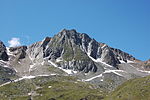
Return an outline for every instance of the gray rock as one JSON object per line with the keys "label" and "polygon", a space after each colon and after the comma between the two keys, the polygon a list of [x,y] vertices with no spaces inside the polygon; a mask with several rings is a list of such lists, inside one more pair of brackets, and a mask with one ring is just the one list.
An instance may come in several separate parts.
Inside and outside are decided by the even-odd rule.
{"label": "gray rock", "polygon": [[8,60],[8,56],[6,50],[6,48],[2,41],[0,41],[0,60],[8,61],[6,60]]}
{"label": "gray rock", "polygon": [[16,77],[17,77],[16,74],[16,73],[13,69],[0,66],[0,84],[2,84],[6,82],[10,81]]}
{"label": "gray rock", "polygon": [[9,51],[13,53],[13,54],[17,56],[18,59],[22,59],[25,58],[26,54],[27,46],[21,46],[17,47],[13,47],[9,48]]}
{"label": "gray rock", "polygon": [[136,58],[131,55],[120,50],[121,49],[110,48],[114,54],[115,56],[119,58],[119,60],[123,60],[123,61],[127,62],[127,60],[132,60],[130,61],[136,60],[134,59]]}

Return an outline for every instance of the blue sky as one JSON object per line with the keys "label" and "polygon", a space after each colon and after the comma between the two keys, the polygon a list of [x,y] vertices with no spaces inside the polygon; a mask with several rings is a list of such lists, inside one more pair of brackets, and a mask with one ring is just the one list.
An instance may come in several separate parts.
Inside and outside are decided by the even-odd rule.
{"label": "blue sky", "polygon": [[51,37],[62,29],[64,28],[69,29],[75,29],[79,32],[86,33],[93,38],[100,42],[106,43],[111,46],[122,50],[131,54],[137,58],[141,60],[146,60],[150,58],[150,0],[0,0],[0,39],[9,47],[8,40],[10,44],[12,38],[20,39],[21,45],[28,45],[34,43],[34,42],[43,40],[47,36]]}

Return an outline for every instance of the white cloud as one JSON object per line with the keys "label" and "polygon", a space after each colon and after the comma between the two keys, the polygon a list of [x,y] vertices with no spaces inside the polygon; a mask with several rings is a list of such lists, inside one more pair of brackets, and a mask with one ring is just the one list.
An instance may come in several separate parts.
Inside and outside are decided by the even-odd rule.
{"label": "white cloud", "polygon": [[9,45],[9,47],[13,47],[20,46],[21,45],[20,40],[20,38],[17,38],[16,37],[12,38],[12,39],[8,41]]}

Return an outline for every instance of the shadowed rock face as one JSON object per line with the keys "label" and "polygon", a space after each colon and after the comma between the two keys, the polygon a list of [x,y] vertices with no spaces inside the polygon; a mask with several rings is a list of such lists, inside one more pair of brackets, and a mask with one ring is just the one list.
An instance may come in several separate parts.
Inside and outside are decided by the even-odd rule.
{"label": "shadowed rock face", "polygon": [[2,41],[0,41],[0,60],[8,61],[6,60],[8,60],[8,56],[6,52],[6,48]]}
{"label": "shadowed rock face", "polygon": [[14,55],[16,55],[18,59],[22,59],[25,58],[26,54],[27,46],[21,46],[17,47],[11,47],[9,50],[9,51],[14,53]]}
{"label": "shadowed rock face", "polygon": [[131,60],[132,61],[136,59],[131,55],[120,50],[121,49],[110,48],[115,56],[120,60],[122,60],[126,62],[128,61],[126,60]]}
{"label": "shadowed rock face", "polygon": [[146,70],[150,70],[150,59],[146,61],[145,61],[143,65],[143,66]]}
{"label": "shadowed rock face", "polygon": [[16,73],[14,70],[9,68],[3,67],[0,65],[0,84],[7,82],[14,78]]}

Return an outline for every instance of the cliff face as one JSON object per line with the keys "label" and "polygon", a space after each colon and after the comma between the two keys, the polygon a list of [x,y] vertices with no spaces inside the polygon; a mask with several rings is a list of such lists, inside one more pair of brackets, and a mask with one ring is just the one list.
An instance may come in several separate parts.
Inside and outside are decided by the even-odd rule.
{"label": "cliff face", "polygon": [[6,52],[6,48],[2,41],[0,41],[0,60],[8,61],[6,60],[8,60],[8,56]]}

